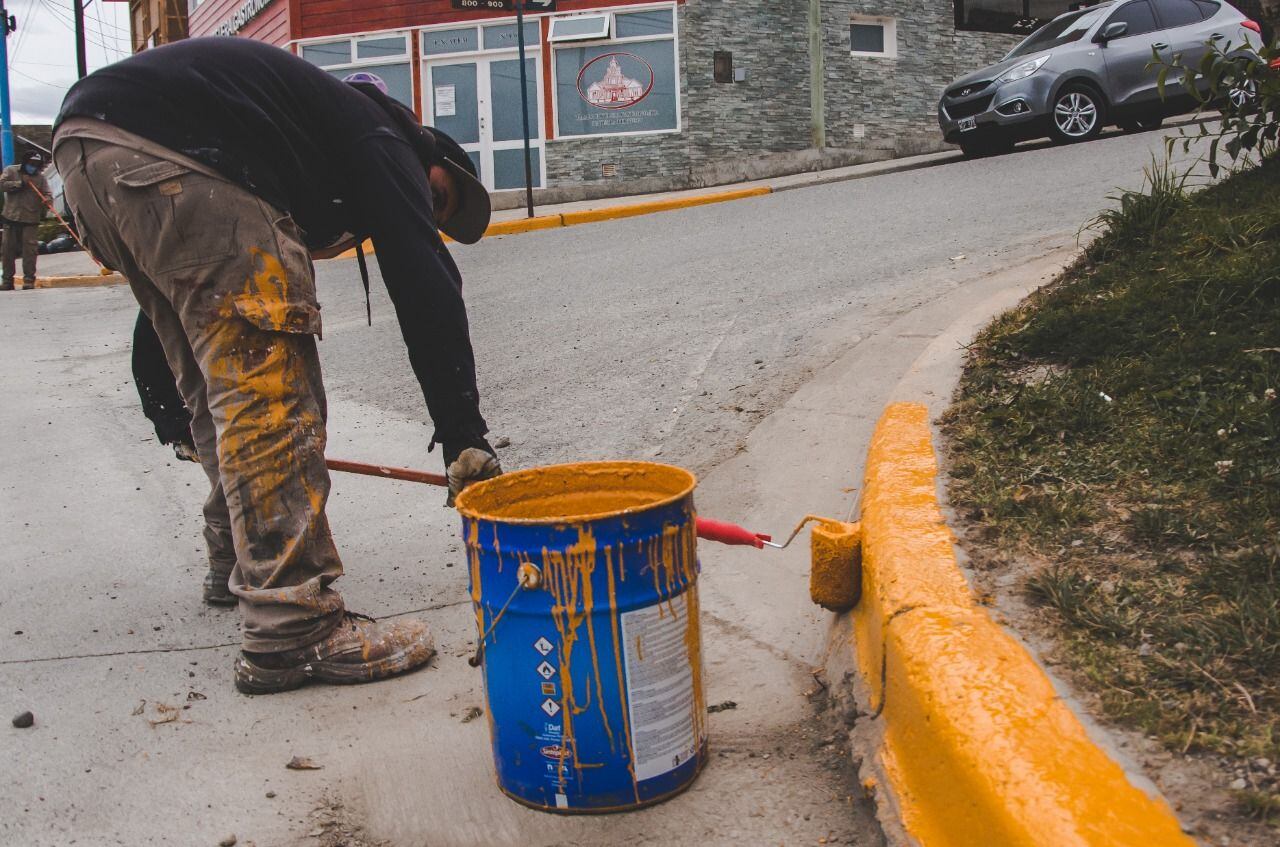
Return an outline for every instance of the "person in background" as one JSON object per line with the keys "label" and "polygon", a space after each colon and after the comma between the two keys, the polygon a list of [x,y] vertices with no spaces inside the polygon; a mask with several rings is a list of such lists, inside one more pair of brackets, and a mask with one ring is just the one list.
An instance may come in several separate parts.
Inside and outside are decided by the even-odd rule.
{"label": "person in background", "polygon": [[20,252],[22,257],[23,291],[35,288],[37,252],[38,225],[43,218],[46,206],[43,198],[50,197],[50,187],[41,172],[45,164],[40,152],[32,150],[24,154],[20,162],[6,167],[0,175],[0,189],[4,193],[3,220],[3,245],[0,249],[0,260],[2,267],[0,290],[9,291],[16,289],[14,283],[16,259]]}

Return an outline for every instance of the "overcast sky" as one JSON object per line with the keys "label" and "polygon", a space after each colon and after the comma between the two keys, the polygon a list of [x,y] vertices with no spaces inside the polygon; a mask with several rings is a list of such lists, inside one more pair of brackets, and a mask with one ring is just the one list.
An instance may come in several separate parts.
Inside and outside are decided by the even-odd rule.
{"label": "overcast sky", "polygon": [[[4,0],[5,7],[17,20],[17,31],[9,35],[7,44],[9,57],[12,118],[15,124],[51,123],[67,90],[76,79],[76,56],[70,0]],[[129,54],[128,3],[111,0],[87,0],[85,15],[87,62],[89,71],[123,58]]]}

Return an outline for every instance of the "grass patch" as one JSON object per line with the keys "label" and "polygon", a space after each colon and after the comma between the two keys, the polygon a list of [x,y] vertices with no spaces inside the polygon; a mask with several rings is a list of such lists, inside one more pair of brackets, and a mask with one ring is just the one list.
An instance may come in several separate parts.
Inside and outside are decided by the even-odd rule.
{"label": "grass patch", "polygon": [[1071,664],[1098,689],[1107,716],[1158,738],[1174,751],[1209,751],[1230,761],[1242,809],[1262,819],[1280,817],[1280,479],[1280,182],[1280,163],[1273,159],[1194,194],[1168,169],[1152,167],[1146,192],[1122,196],[1120,206],[1094,222],[1102,233],[1062,277],[992,323],[975,341],[956,402],[944,417],[953,504],[975,527],[970,537],[996,557],[1026,552],[1051,563],[1026,582],[1028,596],[1054,611]]}

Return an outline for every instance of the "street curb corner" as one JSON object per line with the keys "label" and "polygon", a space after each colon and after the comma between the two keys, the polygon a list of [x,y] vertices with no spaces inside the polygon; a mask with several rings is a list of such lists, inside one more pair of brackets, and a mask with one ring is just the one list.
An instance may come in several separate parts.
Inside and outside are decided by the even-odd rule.
{"label": "street curb corner", "polygon": [[88,274],[61,276],[37,277],[35,284],[36,289],[55,288],[106,286],[125,284],[127,280],[120,274],[115,272],[107,274]]}
{"label": "street curb corner", "polygon": [[868,450],[862,511],[863,547],[863,599],[840,634],[848,648],[864,715],[857,719],[854,735],[864,748],[863,786],[875,798],[888,835],[911,841],[924,845],[1031,847],[1035,845],[1110,845],[1132,847],[1192,845],[1163,798],[1142,792],[1092,739],[1032,656],[976,603],[956,559],[952,538],[936,498],[937,469],[926,407],[915,402],[897,402],[885,409]]}

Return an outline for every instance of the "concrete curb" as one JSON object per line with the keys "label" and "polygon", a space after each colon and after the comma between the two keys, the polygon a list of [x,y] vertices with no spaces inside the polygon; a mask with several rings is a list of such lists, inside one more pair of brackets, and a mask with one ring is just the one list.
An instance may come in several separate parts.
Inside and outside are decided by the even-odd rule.
{"label": "concrete curb", "polygon": [[1094,743],[1035,660],[976,603],[957,562],[950,533],[936,499],[937,471],[926,408],[916,402],[890,404],[880,419],[868,452],[861,520],[863,535],[863,599],[852,615],[852,640],[847,644],[864,683],[875,724],[863,784],[877,795],[883,818],[897,819],[906,838],[924,845],[1037,846],[1128,845],[1135,847],[1193,845],[1162,798],[1150,796],[1132,784],[1122,768]]}
{"label": "concrete curb", "polygon": [[[774,189],[769,186],[756,187],[583,210],[493,223],[486,229],[484,237],[502,236],[643,215],[742,199],[770,194]],[[94,275],[37,278],[36,288],[52,288],[120,284],[126,281],[118,274],[102,276]],[[348,259],[357,256],[353,247],[331,258]],[[366,240],[362,246],[367,254],[374,254],[372,242]],[[447,242],[452,240],[445,236]]]}
{"label": "concrete curb", "polygon": [[124,277],[118,273],[101,274],[96,273],[92,274],[44,277],[37,277],[35,285],[36,289],[53,288],[80,287],[116,285],[126,283]]}
{"label": "concrete curb", "polygon": [[[750,188],[612,206],[490,223],[484,234],[484,238],[516,234],[643,215],[770,194],[775,190],[768,186]],[[339,259],[354,258],[357,252],[352,248],[332,258]],[[363,246],[366,253],[373,253],[372,242],[366,241]],[[442,236],[446,242],[453,242],[448,236]]]}

